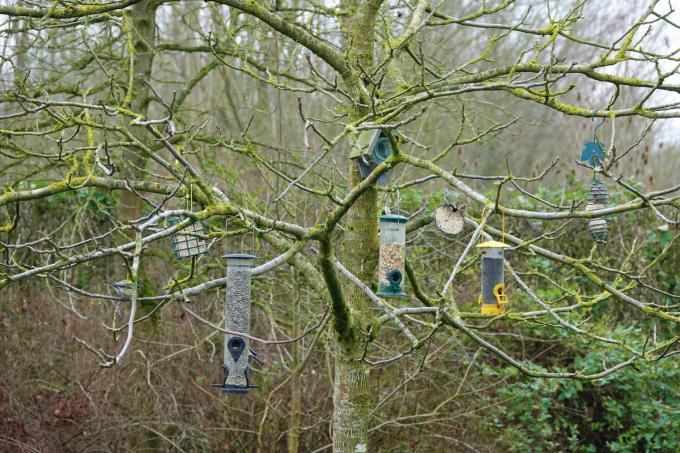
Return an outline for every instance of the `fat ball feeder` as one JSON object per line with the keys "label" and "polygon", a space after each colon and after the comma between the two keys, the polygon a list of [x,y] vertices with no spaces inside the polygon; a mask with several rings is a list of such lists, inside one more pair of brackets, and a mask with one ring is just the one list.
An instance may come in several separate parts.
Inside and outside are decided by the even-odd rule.
{"label": "fat ball feeder", "polygon": [[[252,262],[255,256],[246,254],[228,254],[223,257],[226,261],[227,267],[227,290],[224,313],[225,318],[224,329],[231,332],[248,333],[250,329],[251,285],[251,274]],[[248,377],[249,361],[251,357],[258,361],[256,354],[249,348],[249,339],[240,335],[230,334],[225,334],[224,355],[224,363],[223,367],[224,377],[221,384],[215,384],[214,387],[221,388],[224,393],[247,393],[250,389],[258,386],[250,384]]]}
{"label": "fat ball feeder", "polygon": [[[608,192],[606,187],[602,181],[594,176],[585,208],[586,211],[591,211],[606,208],[608,201]],[[598,243],[604,243],[607,241],[608,233],[608,221],[603,217],[597,217],[588,220],[588,230],[593,240]]]}
{"label": "fat ball feeder", "polygon": [[[393,155],[393,150],[389,139],[383,130],[377,129],[361,131],[350,154],[350,158],[357,161],[362,178],[368,177],[373,170],[380,164]],[[392,172],[392,168],[381,174],[377,181],[377,185],[385,185]]]}
{"label": "fat ball feeder", "polygon": [[377,295],[383,297],[405,297],[404,286],[405,248],[405,238],[407,218],[403,216],[388,214],[379,217],[380,233],[379,268],[379,290]]}
{"label": "fat ball feeder", "polygon": [[482,314],[495,315],[502,315],[505,310],[505,306],[508,302],[508,298],[505,292],[504,279],[504,250],[511,247],[502,242],[494,241],[488,241],[475,246],[482,251],[482,261],[481,265],[482,279],[481,293],[478,299]]}

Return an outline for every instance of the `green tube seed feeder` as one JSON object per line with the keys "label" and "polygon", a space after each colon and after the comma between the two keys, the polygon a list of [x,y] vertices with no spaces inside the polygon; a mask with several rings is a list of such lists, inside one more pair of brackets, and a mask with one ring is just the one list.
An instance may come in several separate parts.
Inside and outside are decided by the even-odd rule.
{"label": "green tube seed feeder", "polygon": [[383,297],[405,297],[404,287],[405,251],[405,238],[407,217],[388,214],[379,217],[380,233],[379,274],[379,290],[377,295]]}

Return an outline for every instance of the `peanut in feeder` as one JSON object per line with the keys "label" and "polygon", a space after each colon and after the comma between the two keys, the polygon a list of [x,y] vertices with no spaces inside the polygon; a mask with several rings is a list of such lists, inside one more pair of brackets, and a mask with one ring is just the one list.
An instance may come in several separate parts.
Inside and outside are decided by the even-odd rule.
{"label": "peanut in feeder", "polygon": [[481,307],[481,313],[491,315],[502,315],[505,310],[505,306],[508,302],[508,298],[505,292],[504,281],[504,250],[511,247],[501,242],[495,241],[489,241],[477,245],[476,247],[482,250],[482,262],[481,266],[482,276],[482,290],[477,302]]}
{"label": "peanut in feeder", "polygon": [[[245,254],[228,254],[223,257],[227,262],[227,290],[224,313],[225,318],[224,327],[226,331],[238,333],[248,333],[250,329],[251,281],[251,273],[252,261],[256,256]],[[222,383],[213,386],[221,388],[224,393],[247,393],[249,389],[257,386],[250,384],[248,378],[249,360],[251,356],[257,360],[256,354],[249,348],[249,339],[241,335],[226,333],[224,349],[224,377]]]}
{"label": "peanut in feeder", "polygon": [[404,297],[405,239],[406,222],[407,218],[403,216],[387,214],[379,217],[380,229],[379,275],[379,287],[378,296],[387,297]]}

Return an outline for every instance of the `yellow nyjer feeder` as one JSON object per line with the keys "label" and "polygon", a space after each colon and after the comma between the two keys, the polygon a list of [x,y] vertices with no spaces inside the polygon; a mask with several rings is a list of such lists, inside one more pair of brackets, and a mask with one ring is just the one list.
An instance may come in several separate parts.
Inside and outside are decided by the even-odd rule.
{"label": "yellow nyjer feeder", "polygon": [[505,293],[504,280],[504,250],[511,247],[501,242],[495,241],[488,241],[477,245],[476,248],[482,249],[482,292],[479,297],[478,302],[481,307],[481,313],[491,315],[500,315],[504,313],[504,307],[508,302],[508,298]]}

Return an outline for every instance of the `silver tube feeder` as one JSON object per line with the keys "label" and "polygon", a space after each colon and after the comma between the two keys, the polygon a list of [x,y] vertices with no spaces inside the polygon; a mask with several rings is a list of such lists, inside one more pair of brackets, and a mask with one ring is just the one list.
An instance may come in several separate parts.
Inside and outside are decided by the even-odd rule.
{"label": "silver tube feeder", "polygon": [[[252,262],[255,256],[246,254],[225,254],[227,269],[227,290],[224,313],[225,317],[224,328],[230,332],[248,334],[250,330],[251,284],[251,274]],[[222,388],[224,393],[247,393],[249,388],[256,387],[250,384],[248,378],[249,358],[255,354],[250,350],[248,338],[240,335],[230,334],[225,334],[224,359],[224,379],[222,383],[214,386]]]}

